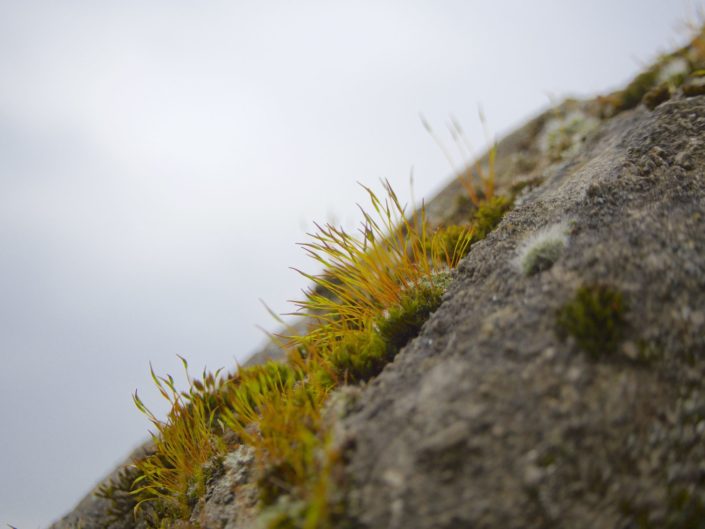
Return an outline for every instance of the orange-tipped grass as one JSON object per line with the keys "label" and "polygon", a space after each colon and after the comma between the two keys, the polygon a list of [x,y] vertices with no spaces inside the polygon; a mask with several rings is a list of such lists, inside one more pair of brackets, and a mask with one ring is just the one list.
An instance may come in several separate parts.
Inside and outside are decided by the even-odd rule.
{"label": "orange-tipped grass", "polygon": [[[474,206],[478,208],[486,201],[491,200],[495,195],[495,164],[497,147],[495,142],[488,154],[487,172],[479,160],[472,164],[458,164],[443,140],[439,137],[425,118],[421,116],[422,125],[437,145],[450,165]],[[459,152],[460,160],[467,159],[472,156],[472,147],[457,119],[451,118],[448,128],[453,141]],[[485,135],[489,139],[489,128],[484,114],[480,108],[479,117],[485,131]],[[463,165],[463,169],[458,169]]]}
{"label": "orange-tipped grass", "polygon": [[235,432],[242,441],[254,449],[260,475],[259,483],[261,500],[266,505],[273,503],[279,495],[286,494],[301,498],[319,471],[320,462],[317,458],[317,453],[322,444],[321,410],[332,386],[320,384],[304,378],[304,372],[292,369],[289,374],[280,369],[281,364],[271,363],[260,368],[241,370],[239,385],[233,387],[228,397],[229,404],[223,415],[223,423]]}
{"label": "orange-tipped grass", "polygon": [[133,492],[139,500],[135,507],[136,513],[145,502],[154,503],[157,511],[179,518],[187,517],[190,512],[190,498],[201,496],[205,489],[204,465],[213,457],[224,453],[226,447],[221,438],[212,433],[217,409],[205,396],[219,385],[218,371],[215,375],[204,375],[204,382],[194,382],[188,375],[188,366],[186,360],[181,358],[192,388],[188,394],[179,392],[172,377],[158,377],[150,365],[150,373],[159,392],[170,404],[171,408],[165,421],[159,420],[146,406],[135,391],[133,399],[138,409],[145,414],[156,429],[151,435],[155,452],[134,463],[141,475],[133,483]]}
{"label": "orange-tipped grass", "polygon": [[458,178],[473,204],[479,208],[483,203],[492,199],[495,193],[495,172],[496,144],[489,150],[487,171],[483,170],[483,165],[478,161],[473,164],[467,166],[466,169],[458,174]]}
{"label": "orange-tipped grass", "polygon": [[374,215],[361,208],[364,221],[357,237],[329,224],[324,226],[316,225],[318,231],[310,235],[312,242],[300,244],[308,255],[325,269],[319,276],[296,270],[313,283],[314,287],[307,292],[304,300],[293,302],[300,310],[294,314],[308,316],[316,322],[306,338],[293,336],[294,341],[309,343],[319,339],[321,332],[336,340],[351,329],[360,329],[386,309],[400,303],[405,291],[413,288],[425,280],[431,280],[434,273],[455,266],[470,242],[471,235],[469,231],[460,236],[452,249],[441,243],[440,234],[430,235],[423,205],[419,213],[411,218],[406,217],[404,208],[389,183],[384,182],[386,198],[381,201],[369,187],[362,186],[368,193]]}

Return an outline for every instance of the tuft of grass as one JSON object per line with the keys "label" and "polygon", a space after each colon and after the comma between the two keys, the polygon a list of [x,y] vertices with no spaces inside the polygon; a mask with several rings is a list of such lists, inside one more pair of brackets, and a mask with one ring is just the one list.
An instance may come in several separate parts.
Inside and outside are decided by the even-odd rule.
{"label": "tuft of grass", "polygon": [[475,164],[468,165],[464,171],[460,173],[458,177],[461,183],[472,203],[478,208],[482,206],[484,202],[493,200],[495,193],[495,177],[496,145],[493,145],[489,152],[487,170],[483,166],[480,161],[476,161]]}
{"label": "tuft of grass", "polygon": [[134,523],[134,510],[139,500],[132,493],[132,488],[135,481],[142,473],[133,465],[127,465],[118,471],[117,475],[108,482],[101,484],[95,494],[98,497],[106,500],[110,503],[105,517],[102,521],[102,529],[109,529],[114,526],[118,527]]}
{"label": "tuft of grass", "polygon": [[615,353],[622,339],[626,323],[625,316],[626,306],[622,293],[606,285],[587,285],[578,289],[574,297],[557,312],[557,326],[561,334],[572,336],[580,348],[592,358],[596,359]]}
{"label": "tuft of grass", "polygon": [[194,381],[189,377],[187,360],[181,359],[190,384],[190,391],[184,394],[176,389],[174,379],[169,375],[159,378],[150,366],[151,376],[162,397],[172,406],[165,421],[159,420],[145,405],[135,391],[133,397],[134,403],[141,412],[146,415],[156,430],[151,435],[154,446],[154,453],[136,461],[135,465],[139,474],[133,484],[133,493],[138,500],[135,506],[135,512],[139,512],[142,505],[148,502],[159,516],[186,520],[194,505],[194,500],[202,496],[205,491],[206,472],[204,467],[212,458],[224,454],[226,447],[221,437],[213,434],[218,406],[216,398],[221,382],[219,371],[214,374],[203,373],[203,381]]}
{"label": "tuft of grass", "polygon": [[[293,301],[300,313],[316,321],[316,325],[305,338],[293,336],[293,340],[305,344],[313,339],[334,340],[347,331],[362,328],[377,317],[379,313],[390,307],[400,304],[405,293],[425,281],[431,280],[435,271],[455,267],[462,257],[471,239],[471,232],[456,234],[454,248],[449,248],[446,232],[438,231],[430,236],[423,206],[418,216],[407,218],[405,211],[388,182],[384,183],[387,198],[380,200],[370,188],[363,186],[369,196],[375,216],[360,208],[364,218],[358,237],[332,225],[316,225],[318,232],[309,235],[313,242],[300,244],[312,259],[324,267],[324,273],[317,276],[296,270],[313,283],[304,300]],[[322,334],[330,336],[318,338]]]}
{"label": "tuft of grass", "polygon": [[154,454],[138,461],[132,493],[137,501],[135,509],[153,508],[155,525],[167,527],[175,520],[187,520],[198,500],[203,497],[209,469],[236,442],[253,447],[263,524],[269,528],[327,529],[343,518],[345,503],[340,491],[340,453],[323,410],[330,395],[340,385],[363,382],[377,375],[419,331],[432,312],[437,309],[450,280],[450,271],[468,251],[473,240],[485,236],[511,204],[498,196],[481,203],[470,226],[448,226],[432,231],[428,225],[423,206],[417,214],[409,217],[388,182],[384,183],[385,197],[381,198],[364,185],[372,207],[370,213],[361,208],[363,219],[359,232],[352,234],[331,225],[320,226],[301,247],[324,271],[317,275],[300,272],[314,284],[302,300],[294,302],[298,313],[312,322],[306,334],[280,337],[288,355],[285,363],[270,362],[263,365],[241,368],[232,376],[203,373],[203,380],[189,380],[190,390],[179,394],[171,377],[151,376],[162,395],[172,406],[165,422],[156,418],[135,393],[134,402],[156,428]]}

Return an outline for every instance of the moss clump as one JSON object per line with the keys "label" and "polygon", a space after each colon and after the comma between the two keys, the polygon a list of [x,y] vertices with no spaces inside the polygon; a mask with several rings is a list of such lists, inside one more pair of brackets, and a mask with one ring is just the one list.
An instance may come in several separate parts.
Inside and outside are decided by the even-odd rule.
{"label": "moss clump", "polygon": [[694,82],[685,85],[682,87],[683,93],[685,97],[693,97],[703,95],[705,95],[705,83],[698,82],[698,83]]}
{"label": "moss clump", "polygon": [[418,334],[423,324],[438,307],[449,280],[448,274],[440,275],[434,282],[421,285],[411,290],[402,300],[400,304],[389,309],[386,316],[377,321],[377,328],[380,336],[392,349],[397,351]]}
{"label": "moss clump", "polygon": [[352,383],[366,380],[378,374],[391,359],[394,353],[383,338],[371,328],[360,331],[352,331],[347,333],[337,342],[333,348],[330,359],[334,367],[344,380]]}
{"label": "moss clump", "polygon": [[643,103],[648,109],[653,110],[662,103],[670,99],[671,93],[667,84],[661,84],[649,90],[643,97]]}
{"label": "moss clump", "polygon": [[134,510],[139,500],[131,492],[134,481],[142,475],[140,471],[134,465],[129,465],[124,467],[109,481],[100,485],[95,494],[98,497],[107,500],[110,504],[105,517],[101,522],[101,529],[110,529],[114,527],[130,526],[135,523],[134,514]]}
{"label": "moss clump", "polygon": [[615,352],[623,336],[625,324],[624,313],[626,309],[622,294],[615,289],[602,285],[590,285],[579,288],[574,297],[557,312],[557,324],[561,334],[572,336],[576,341],[579,347],[591,357],[595,359]]}
{"label": "moss clump", "polygon": [[438,274],[436,278],[408,290],[402,298],[399,304],[391,307],[372,324],[364,329],[345,333],[334,346],[330,356],[331,362],[342,379],[353,383],[367,380],[378,374],[410,340],[417,336],[421,328],[432,312],[437,309],[449,280],[448,274]]}
{"label": "moss clump", "polygon": [[499,223],[502,219],[504,215],[512,206],[512,200],[504,196],[495,196],[481,204],[475,212],[473,221],[474,227],[473,240],[478,241],[484,239]]}
{"label": "moss clump", "polygon": [[[496,196],[480,204],[472,226],[449,226],[431,234],[423,209],[410,219],[388,183],[386,199],[381,200],[367,187],[374,213],[365,213],[359,237],[330,225],[320,226],[304,249],[325,270],[319,275],[302,274],[315,284],[303,300],[295,302],[309,320],[306,334],[280,337],[288,362],[240,368],[234,375],[204,374],[202,381],[189,378],[190,388],[187,392],[177,391],[172,376],[159,377],[152,373],[155,384],[172,407],[164,422],[153,415],[135,394],[135,403],[154,425],[155,453],[136,463],[141,475],[132,485],[138,508],[156,510],[155,526],[168,527],[177,520],[187,521],[204,497],[206,483],[220,467],[211,464],[239,444],[251,447],[254,459],[254,475],[267,527],[326,529],[336,526],[346,507],[340,490],[341,452],[335,444],[331,425],[322,412],[332,391],[343,384],[365,381],[378,374],[406,343],[416,336],[429,315],[438,307],[450,279],[448,270],[456,266],[474,238],[482,238],[494,227],[512,202]],[[488,195],[494,187],[493,177],[481,178]]]}
{"label": "moss clump", "polygon": [[624,90],[619,93],[616,108],[617,112],[628,110],[634,108],[639,104],[646,93],[655,86],[659,78],[659,73],[658,68],[653,68],[638,75]]}

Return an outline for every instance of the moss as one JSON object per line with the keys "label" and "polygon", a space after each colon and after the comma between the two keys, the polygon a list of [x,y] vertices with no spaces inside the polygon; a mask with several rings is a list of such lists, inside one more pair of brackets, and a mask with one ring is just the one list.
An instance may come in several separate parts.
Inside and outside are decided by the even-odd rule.
{"label": "moss", "polygon": [[386,317],[380,319],[377,323],[378,332],[384,341],[390,346],[392,351],[397,351],[418,334],[421,328],[432,312],[436,310],[441,302],[441,298],[445,290],[444,282],[447,276],[432,284],[422,285],[411,290],[402,300],[400,304],[388,310]]}
{"label": "moss", "polygon": [[[437,308],[451,277],[447,271],[457,265],[478,232],[482,238],[497,224],[512,202],[505,198],[493,198],[479,205],[472,227],[450,226],[430,235],[424,211],[410,219],[387,183],[387,200],[381,200],[367,188],[376,215],[363,212],[362,238],[328,225],[319,228],[312,241],[302,246],[324,271],[320,276],[302,274],[316,284],[297,305],[309,320],[306,334],[281,337],[288,362],[241,368],[232,376],[204,375],[203,381],[188,379],[191,386],[187,392],[177,391],[172,376],[159,377],[152,373],[155,384],[172,406],[165,422],[156,418],[135,394],[135,403],[156,428],[155,453],[139,462],[140,481],[132,486],[143,511],[154,510],[153,525],[167,527],[177,520],[186,521],[204,497],[206,485],[223,468],[206,464],[215,457],[216,462],[235,442],[252,448],[261,507],[270,515],[266,526],[274,528],[329,528],[344,515],[345,503],[341,490],[341,451],[333,442],[332,426],[321,415],[331,391],[342,384],[366,381],[378,374],[408,341],[417,335],[429,315]],[[494,189],[493,177],[481,178],[486,190]]]}
{"label": "moss", "polygon": [[504,215],[512,206],[512,199],[502,196],[496,196],[480,204],[474,215],[473,222],[475,228],[473,234],[473,240],[482,240],[497,226],[502,219]]}
{"label": "moss", "polygon": [[267,467],[262,471],[257,481],[260,502],[265,506],[273,505],[286,491],[285,486],[292,483],[295,483],[297,478],[296,471],[293,467],[290,462],[282,461]]}
{"label": "moss", "polygon": [[682,86],[683,94],[687,97],[693,97],[703,95],[705,95],[705,83],[690,83]]}
{"label": "moss", "polygon": [[440,255],[447,255],[452,262],[457,262],[470,251],[471,243],[473,236],[472,232],[468,227],[460,225],[450,225],[438,229],[431,240],[427,242],[429,246],[428,250],[431,255],[436,252]]}
{"label": "moss", "polygon": [[559,331],[562,335],[572,336],[581,349],[594,359],[616,352],[623,336],[625,325],[624,313],[626,309],[622,294],[615,289],[602,285],[590,285],[579,288],[574,297],[557,312],[557,323]]}
{"label": "moss", "polygon": [[661,84],[649,90],[643,97],[643,103],[648,109],[653,110],[662,103],[670,99],[671,95],[670,90],[667,84]]}
{"label": "moss", "polygon": [[137,498],[131,492],[134,481],[143,474],[133,465],[128,465],[119,470],[116,476],[107,482],[100,485],[95,493],[97,497],[108,501],[110,505],[107,510],[106,515],[101,521],[101,529],[110,529],[114,526],[118,527],[128,525],[134,524],[134,510],[138,502]]}
{"label": "moss", "polygon": [[616,105],[617,112],[628,110],[636,107],[642,100],[644,96],[658,81],[658,68],[652,68],[640,74],[623,90],[618,94],[618,101]]}
{"label": "moss", "polygon": [[378,374],[393,356],[393,352],[383,338],[373,330],[365,330],[361,331],[352,331],[345,334],[334,346],[331,355],[330,360],[343,379],[350,382],[364,381]]}
{"label": "moss", "polygon": [[382,315],[376,319],[373,325],[362,330],[354,330],[343,334],[333,348],[330,359],[341,377],[349,383],[353,383],[367,380],[380,373],[385,365],[391,361],[400,349],[416,336],[431,313],[437,309],[449,280],[449,274],[437,274],[433,281],[426,282],[410,289],[404,295],[400,303],[390,308]]}

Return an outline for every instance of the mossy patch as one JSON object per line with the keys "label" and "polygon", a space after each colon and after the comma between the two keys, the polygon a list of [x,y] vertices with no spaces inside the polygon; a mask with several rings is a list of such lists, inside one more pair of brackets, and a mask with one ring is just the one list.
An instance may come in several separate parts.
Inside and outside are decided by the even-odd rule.
{"label": "mossy patch", "polygon": [[662,103],[670,99],[671,95],[670,89],[667,84],[661,84],[649,90],[643,97],[643,103],[648,109],[653,110]]}
{"label": "mossy patch", "polygon": [[473,241],[483,240],[499,223],[502,219],[504,215],[512,206],[512,201],[509,197],[503,196],[495,196],[490,199],[482,203],[477,209],[474,215],[473,220],[474,231],[473,232]]}
{"label": "mossy patch", "polygon": [[560,334],[573,337],[579,347],[593,359],[597,359],[616,352],[624,333],[626,323],[625,316],[626,306],[622,293],[608,286],[602,285],[589,285],[579,288],[574,297],[559,309],[557,316],[557,324]]}
{"label": "mossy patch", "polygon": [[429,317],[440,305],[442,296],[450,279],[449,274],[439,274],[434,280],[422,284],[411,290],[402,298],[401,303],[389,309],[384,316],[378,319],[376,326],[381,337],[393,350],[398,350],[418,334],[422,326]]}
{"label": "mossy patch", "polygon": [[655,86],[659,79],[659,72],[657,68],[652,68],[636,76],[623,91],[619,93],[615,111],[620,112],[634,108],[639,104],[646,93]]}
{"label": "mossy patch", "polygon": [[685,97],[694,97],[702,95],[705,95],[705,83],[698,79],[698,82],[692,82],[684,85],[682,88],[683,93]]}

